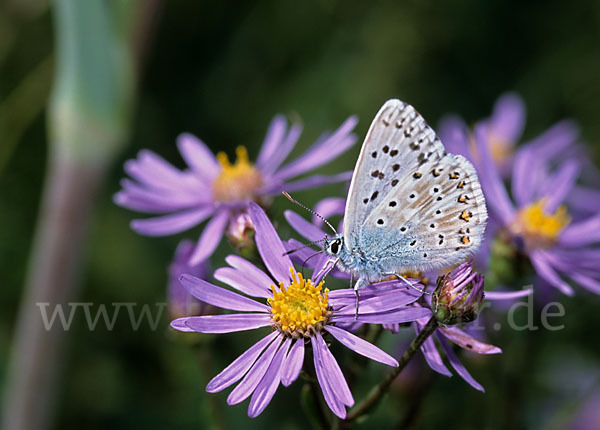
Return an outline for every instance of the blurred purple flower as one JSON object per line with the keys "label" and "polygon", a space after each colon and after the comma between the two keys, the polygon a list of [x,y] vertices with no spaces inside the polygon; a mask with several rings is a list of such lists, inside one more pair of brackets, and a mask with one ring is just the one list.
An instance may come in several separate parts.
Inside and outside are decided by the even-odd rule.
{"label": "blurred purple flower", "polygon": [[236,213],[245,209],[250,201],[265,205],[284,189],[289,192],[347,180],[351,178],[351,172],[328,176],[316,175],[294,181],[290,180],[330,162],[356,143],[356,138],[351,132],[356,123],[356,117],[350,117],[333,134],[324,134],[301,156],[293,161],[281,166],[294,147],[303,129],[296,123],[288,129],[283,116],[276,116],[271,123],[255,165],[249,163],[247,150],[241,146],[236,149],[237,161],[231,165],[225,153],[219,153],[216,157],[202,141],[189,134],[180,135],[177,142],[178,148],[188,167],[181,171],[153,152],[141,150],[137,158],[125,162],[125,171],[132,179],[122,179],[122,190],[115,195],[114,201],[119,205],[135,211],[161,215],[155,217],[133,220],[131,226],[138,233],[151,236],[161,236],[175,234],[189,229],[210,218],[190,258],[192,264],[196,264],[210,256],[218,245],[226,227]]}
{"label": "blurred purple flower", "polygon": [[516,151],[514,159],[511,186],[514,203],[510,198],[491,155],[485,142],[485,131],[478,127],[475,131],[476,142],[481,154],[480,178],[485,194],[491,217],[504,231],[518,250],[528,256],[538,276],[567,295],[573,295],[573,289],[564,279],[570,280],[593,292],[600,294],[600,267],[598,263],[600,256],[598,246],[600,242],[600,215],[579,216],[575,222],[564,204],[572,191],[580,171],[580,164],[574,158],[567,158],[552,168],[548,155],[549,145],[527,145]]}
{"label": "blurred purple flower", "polygon": [[[508,179],[514,171],[515,152],[530,151],[538,163],[553,165],[560,163],[567,158],[572,158],[580,163],[582,172],[580,185],[574,185],[566,200],[575,211],[575,218],[580,213],[589,215],[600,211],[600,192],[597,188],[600,178],[600,170],[594,166],[586,148],[578,142],[580,133],[578,126],[573,121],[567,120],[560,121],[535,138],[523,144],[517,149],[517,144],[521,137],[526,117],[524,102],[520,96],[514,93],[505,93],[496,101],[491,117],[478,122],[474,128],[479,130],[480,136],[476,137],[474,131],[468,127],[462,119],[453,115],[443,118],[439,127],[439,136],[449,152],[461,154],[470,159],[479,170],[481,170],[481,145],[485,145],[502,179]],[[520,168],[529,168],[526,163]]]}
{"label": "blurred purple flower", "polygon": [[[280,383],[288,387],[298,376],[303,364],[305,344],[311,343],[317,378],[328,406],[340,419],[345,417],[347,408],[355,403],[339,366],[326,345],[324,335],[328,334],[353,351],[371,359],[392,366],[397,366],[396,360],[375,346],[339,327],[355,320],[355,296],[352,290],[323,291],[323,282],[305,279],[295,271],[282,243],[263,210],[256,203],[250,203],[249,212],[255,228],[256,245],[269,274],[264,272],[245,259],[232,255],[226,258],[231,267],[220,268],[215,272],[214,277],[246,295],[267,301],[260,302],[189,275],[183,275],[180,280],[190,293],[201,301],[223,308],[244,313],[183,318],[172,321],[171,326],[179,331],[210,333],[227,333],[271,326],[274,330],[250,348],[207,384],[207,392],[218,392],[241,380],[228,397],[228,404],[237,404],[251,396],[248,412],[249,417],[257,417],[270,402]],[[395,287],[396,281],[369,286],[362,291],[358,322],[367,323],[408,322],[431,315],[429,309],[405,306],[420,297]]]}
{"label": "blurred purple flower", "polygon": [[567,428],[570,430],[583,430],[596,429],[600,428],[600,389],[597,388],[588,395],[585,398],[579,405],[575,414]]}
{"label": "blurred purple flower", "polygon": [[179,243],[172,262],[169,267],[168,272],[169,276],[167,289],[168,307],[169,313],[172,318],[178,318],[186,316],[201,315],[212,313],[212,306],[198,300],[186,291],[179,281],[179,277],[183,274],[190,274],[196,277],[205,279],[209,274],[210,270],[208,263],[205,261],[195,266],[189,266],[189,258],[194,248],[194,243],[188,240],[184,240]]}
{"label": "blurred purple flower", "polygon": [[[479,125],[486,129],[486,143],[503,176],[507,176],[510,169],[513,150],[521,136],[524,128],[526,113],[524,103],[521,97],[514,93],[505,93],[499,97],[494,106],[492,114],[489,118],[480,121]],[[447,116],[441,121],[439,129],[440,138],[449,152],[465,155],[477,163],[478,155],[474,147],[471,132],[463,120],[456,116]]]}

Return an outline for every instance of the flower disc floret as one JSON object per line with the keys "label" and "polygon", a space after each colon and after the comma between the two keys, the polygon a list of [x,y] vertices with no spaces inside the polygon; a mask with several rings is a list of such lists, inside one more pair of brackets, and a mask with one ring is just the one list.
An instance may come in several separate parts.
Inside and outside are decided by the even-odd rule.
{"label": "flower disc floret", "polygon": [[546,248],[554,244],[562,231],[571,221],[565,206],[561,206],[553,213],[547,214],[545,209],[546,203],[544,198],[521,209],[512,228],[514,233],[523,236],[529,248]]}
{"label": "flower disc floret", "polygon": [[248,153],[246,148],[239,145],[236,149],[237,158],[234,164],[230,163],[227,155],[223,152],[217,153],[217,159],[221,167],[221,171],[214,181],[213,188],[214,201],[225,202],[247,199],[256,200],[257,191],[263,184],[263,179],[260,173],[253,164],[249,162]]}
{"label": "flower disc floret", "polygon": [[279,282],[279,289],[271,285],[273,297],[267,300],[271,308],[272,320],[277,329],[284,334],[292,338],[309,337],[320,331],[326,323],[330,315],[328,307],[328,289],[323,289],[324,281],[315,286],[310,279],[304,279],[301,274],[290,268],[292,279],[290,285],[286,288],[283,282]]}

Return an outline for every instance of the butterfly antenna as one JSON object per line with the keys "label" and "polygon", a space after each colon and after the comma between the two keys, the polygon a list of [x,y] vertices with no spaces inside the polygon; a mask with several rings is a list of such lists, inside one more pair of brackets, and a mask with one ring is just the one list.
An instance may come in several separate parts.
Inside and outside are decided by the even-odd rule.
{"label": "butterfly antenna", "polygon": [[304,276],[304,269],[307,262],[312,258],[321,253],[322,252],[316,252],[308,257],[304,260],[301,267],[302,267],[301,271],[303,278]]}
{"label": "butterfly antenna", "polygon": [[302,246],[296,248],[288,251],[282,254],[282,256],[288,255],[292,253],[293,253],[321,242],[323,242],[327,239],[320,239],[322,240],[318,240],[307,243]]}
{"label": "butterfly antenna", "polygon": [[322,220],[336,235],[338,234],[336,230],[330,222],[318,213],[302,204],[290,196],[287,192],[283,191],[282,190],[282,194],[289,200],[299,206],[308,211]]}

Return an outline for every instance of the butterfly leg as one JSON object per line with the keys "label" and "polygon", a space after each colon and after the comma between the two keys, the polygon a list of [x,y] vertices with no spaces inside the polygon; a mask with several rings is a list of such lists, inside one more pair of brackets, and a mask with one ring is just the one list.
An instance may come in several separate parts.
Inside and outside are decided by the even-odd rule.
{"label": "butterfly leg", "polygon": [[403,276],[399,273],[397,272],[393,272],[385,275],[388,276],[394,276],[401,280],[409,286],[417,291],[422,294],[432,294],[418,288],[411,283]]}
{"label": "butterfly leg", "polygon": [[359,305],[359,289],[367,285],[367,283],[363,278],[359,278],[356,283],[355,283],[353,288],[356,296],[355,318],[355,322],[356,321],[358,317]]}

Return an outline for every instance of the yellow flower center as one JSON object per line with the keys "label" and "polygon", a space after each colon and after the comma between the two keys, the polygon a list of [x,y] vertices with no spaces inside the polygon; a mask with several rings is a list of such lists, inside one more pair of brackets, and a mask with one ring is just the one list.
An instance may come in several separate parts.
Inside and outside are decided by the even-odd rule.
{"label": "yellow flower center", "polygon": [[568,214],[565,206],[561,206],[552,214],[547,214],[545,210],[545,199],[540,200],[531,204],[520,211],[512,227],[512,232],[525,238],[527,246],[531,248],[541,248],[552,246],[556,241],[562,230],[570,223],[571,219]]}
{"label": "yellow flower center", "polygon": [[[509,159],[513,152],[511,146],[507,144],[505,139],[493,133],[491,133],[487,140],[489,147],[490,155],[497,165],[502,165]],[[474,136],[470,135],[468,139],[469,147],[473,155],[474,159],[480,161],[480,155]]]}
{"label": "yellow flower center", "polygon": [[236,149],[237,161],[232,165],[224,152],[219,152],[216,157],[222,168],[220,173],[213,183],[213,193],[215,201],[222,202],[251,199],[256,201],[256,191],[264,184],[260,173],[248,160],[248,153],[245,147],[239,145]]}
{"label": "yellow flower center", "polygon": [[496,163],[500,165],[504,163],[511,156],[512,152],[511,146],[507,144],[505,139],[492,133],[489,138],[489,143],[491,156]]}
{"label": "yellow flower center", "polygon": [[279,290],[272,284],[273,297],[267,300],[271,307],[272,321],[281,332],[293,338],[304,337],[309,337],[320,331],[330,315],[328,308],[328,289],[322,289],[324,281],[315,286],[310,279],[305,279],[291,267],[292,283],[286,288],[282,282],[279,283]]}

